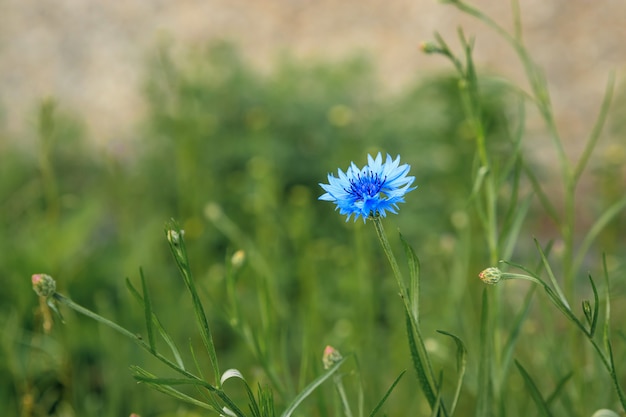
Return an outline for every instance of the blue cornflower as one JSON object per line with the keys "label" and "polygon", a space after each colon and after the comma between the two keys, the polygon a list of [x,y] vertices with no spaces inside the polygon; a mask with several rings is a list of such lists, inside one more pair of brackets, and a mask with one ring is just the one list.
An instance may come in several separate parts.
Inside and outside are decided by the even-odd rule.
{"label": "blue cornflower", "polygon": [[404,195],[417,187],[410,187],[414,180],[413,176],[406,176],[410,169],[408,164],[400,165],[399,155],[394,161],[388,153],[386,160],[383,164],[380,152],[375,159],[368,155],[368,164],[361,170],[352,162],[346,173],[339,169],[337,178],[328,173],[328,184],[319,184],[327,192],[318,199],[334,202],[342,215],[347,215],[346,222],[355,214],[355,222],[361,215],[364,221],[371,216],[386,217],[386,211],[396,213],[398,203],[404,202]]}

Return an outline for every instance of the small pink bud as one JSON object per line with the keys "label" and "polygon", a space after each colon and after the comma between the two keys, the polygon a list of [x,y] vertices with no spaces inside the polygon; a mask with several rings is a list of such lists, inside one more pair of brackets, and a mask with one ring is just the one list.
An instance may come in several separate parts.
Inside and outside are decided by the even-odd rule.
{"label": "small pink bud", "polygon": [[324,350],[322,361],[323,363],[324,369],[328,369],[338,362],[343,358],[339,351],[332,347],[333,346],[328,345]]}
{"label": "small pink bud", "polygon": [[56,283],[52,277],[46,274],[32,274],[32,280],[33,290],[40,296],[45,297],[49,297],[55,293],[56,289]]}

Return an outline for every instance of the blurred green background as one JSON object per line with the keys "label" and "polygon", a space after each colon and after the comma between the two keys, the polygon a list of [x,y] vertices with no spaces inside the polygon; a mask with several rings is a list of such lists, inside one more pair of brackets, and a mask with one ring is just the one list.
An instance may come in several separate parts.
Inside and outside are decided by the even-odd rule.
{"label": "blurred green background", "polygon": [[[133,363],[168,374],[136,347],[111,330],[67,311],[64,325],[56,317],[49,334],[42,329],[46,319],[31,288],[30,274],[44,272],[56,278],[59,292],[138,333],[144,332],[142,311],[125,290],[125,277],[138,286],[140,266],[148,279],[155,310],[184,352],[189,341],[201,352],[190,303],[170,255],[162,227],[172,217],[184,228],[189,254],[214,332],[221,368],[239,368],[252,383],[274,384],[279,409],[321,371],[321,355],[326,344],[358,355],[359,371],[345,377],[351,394],[361,378],[368,411],[402,370],[410,367],[402,310],[390,271],[369,224],[345,222],[331,204],[317,200],[328,173],[347,168],[351,161],[362,167],[368,153],[389,153],[410,164],[419,188],[409,194],[399,213],[385,221],[393,243],[401,250],[395,232],[399,228],[422,260],[422,320],[430,351],[447,378],[453,379],[455,349],[434,330],[452,331],[468,344],[470,364],[461,409],[473,410],[479,325],[481,284],[476,277],[488,258],[469,202],[476,153],[459,101],[457,80],[447,73],[419,79],[397,94],[382,93],[375,69],[366,58],[357,57],[338,63],[305,65],[285,57],[273,71],[260,73],[245,63],[232,45],[221,43],[197,49],[184,60],[173,60],[167,46],[153,52],[143,87],[147,111],[130,142],[96,151],[81,121],[53,99],[44,99],[33,113],[31,136],[36,137],[35,145],[0,128],[0,326],[0,409],[8,416],[124,416],[134,412],[145,416],[192,415],[194,410],[134,382],[127,367]],[[593,162],[581,199],[580,227],[588,226],[596,214],[624,193],[624,121],[614,116],[604,145]],[[516,354],[549,388],[573,366],[558,360],[559,340],[551,333],[563,325],[550,305],[542,302],[533,309]],[[485,77],[482,102],[491,156],[504,158],[512,152],[511,130],[517,122],[514,102],[499,82]],[[614,282],[615,317],[619,317],[624,291],[626,217],[622,213],[600,237],[599,244],[588,259],[587,270],[600,277],[599,253],[607,250]],[[514,257],[537,265],[532,238],[551,239],[551,224],[533,205]],[[388,401],[387,414],[401,416],[406,409],[429,412],[411,370]],[[233,301],[241,310],[242,317],[262,342],[262,351],[277,379],[271,382],[248,343],[232,324]],[[305,404],[301,415],[332,415],[332,386],[325,386]],[[592,385],[575,400],[595,410],[614,398],[609,385]],[[510,383],[510,415],[528,415],[534,411],[519,379]],[[246,252],[246,263],[233,280],[237,298],[228,297],[227,284],[230,256],[240,248]],[[513,317],[525,292],[511,285],[502,313]],[[552,167],[530,160],[539,178],[550,178]],[[620,95],[613,112],[623,114],[625,100]],[[590,355],[576,365],[597,366]],[[580,294],[590,296],[582,275]],[[593,382],[596,370],[581,375]],[[625,360],[625,349],[618,349],[618,360]]]}

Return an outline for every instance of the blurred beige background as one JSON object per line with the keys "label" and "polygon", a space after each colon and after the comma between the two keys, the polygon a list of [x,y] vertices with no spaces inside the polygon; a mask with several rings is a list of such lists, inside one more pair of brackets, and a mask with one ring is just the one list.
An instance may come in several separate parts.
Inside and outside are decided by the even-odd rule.
{"label": "blurred beige background", "polygon": [[[476,20],[460,13],[455,7],[432,0],[233,0],[117,0],[0,0],[0,98],[6,126],[12,131],[24,132],[33,128],[34,110],[40,97],[55,96],[66,110],[80,114],[85,120],[91,136],[99,143],[129,138],[130,127],[140,118],[143,106],[141,84],[148,54],[164,36],[180,46],[198,45],[215,38],[231,39],[240,45],[246,58],[264,70],[280,52],[290,51],[301,60],[316,59],[338,60],[355,51],[365,52],[373,58],[385,87],[391,91],[399,90],[417,75],[451,67],[442,57],[425,55],[418,50],[420,42],[431,39],[433,31],[439,31],[457,51],[456,27],[462,26],[466,34],[476,36],[476,61],[480,67],[516,80],[522,80],[519,63],[510,49],[492,31]],[[531,46],[535,58],[545,70],[550,83],[559,123],[568,144],[573,150],[590,128],[598,109],[609,71],[615,69],[619,81],[626,68],[626,0],[520,0],[527,43]],[[509,1],[474,0],[472,3],[510,29],[511,21]]]}

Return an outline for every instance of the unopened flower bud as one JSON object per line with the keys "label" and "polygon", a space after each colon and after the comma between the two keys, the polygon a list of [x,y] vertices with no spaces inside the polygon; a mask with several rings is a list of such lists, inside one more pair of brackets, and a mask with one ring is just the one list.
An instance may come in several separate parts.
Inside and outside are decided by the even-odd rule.
{"label": "unopened flower bud", "polygon": [[427,54],[438,53],[442,52],[441,48],[434,43],[432,42],[421,42],[419,47],[423,52]]}
{"label": "unopened flower bud", "polygon": [[491,267],[486,269],[479,273],[479,277],[484,283],[493,285],[497,283],[501,280],[502,276],[502,272],[499,268]]}
{"label": "unopened flower bud", "polygon": [[339,351],[332,347],[333,346],[328,345],[324,350],[322,361],[323,363],[324,369],[329,369],[343,358]]}
{"label": "unopened flower bud", "polygon": [[46,274],[32,274],[32,281],[33,289],[36,293],[38,295],[46,298],[51,296],[55,293],[56,289],[56,283],[54,279],[50,276]]}
{"label": "unopened flower bud", "polygon": [[171,229],[167,231],[167,238],[170,243],[175,246],[177,246],[180,244],[180,240],[182,233],[183,235],[183,231],[182,230],[180,234],[178,231]]}

